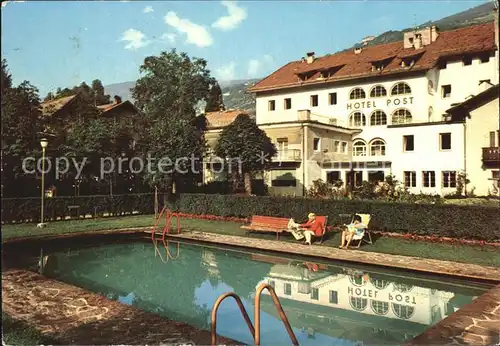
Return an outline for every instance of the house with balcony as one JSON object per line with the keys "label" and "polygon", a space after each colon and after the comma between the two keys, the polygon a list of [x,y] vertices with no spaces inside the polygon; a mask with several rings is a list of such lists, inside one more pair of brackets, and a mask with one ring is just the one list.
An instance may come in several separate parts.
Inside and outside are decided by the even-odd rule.
{"label": "house with balcony", "polygon": [[[493,22],[442,32],[434,26],[406,32],[403,41],[371,46],[361,44],[352,49],[318,58],[312,51],[304,58],[286,64],[250,88],[256,99],[256,122],[273,140],[284,159],[280,167],[289,179],[284,183],[279,177],[276,169],[269,181],[275,192],[300,195],[318,179],[330,182],[342,180],[345,185],[360,185],[362,181],[380,181],[390,174],[401,180],[412,193],[445,194],[456,192],[458,176],[466,169],[466,139],[464,120],[450,115],[448,109],[481,93],[487,84],[498,85],[498,18]],[[485,157],[495,152],[485,148]]]}
{"label": "house with balcony", "polygon": [[450,116],[464,123],[464,170],[470,182],[466,187],[469,193],[473,193],[477,195],[493,195],[500,196],[499,182],[500,178],[500,139],[499,126],[500,120],[499,101],[500,91],[499,84],[493,86],[485,83],[484,89],[481,93],[469,98],[465,101],[454,106],[448,110]]}

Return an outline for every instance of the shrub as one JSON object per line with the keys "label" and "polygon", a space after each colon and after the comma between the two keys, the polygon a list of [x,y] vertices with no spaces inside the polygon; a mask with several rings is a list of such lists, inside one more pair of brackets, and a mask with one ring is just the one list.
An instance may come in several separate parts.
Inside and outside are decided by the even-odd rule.
{"label": "shrub", "polygon": [[[143,213],[154,213],[154,194],[128,194],[126,195],[104,195],[61,197],[48,198],[44,199],[44,221],[52,221],[69,216],[78,217],[87,215],[100,216],[104,214],[115,215],[128,215],[134,212]],[[8,198],[2,200],[2,223],[17,222],[40,222],[41,198]],[[79,208],[70,211],[69,206],[79,206]]]}
{"label": "shrub", "polygon": [[271,197],[187,194],[181,196],[176,206],[173,208],[185,213],[247,218],[253,215],[262,215],[291,218],[299,220],[304,220],[309,212],[314,212],[318,215],[327,215],[329,219],[329,225],[338,225],[350,220],[343,219],[338,215],[343,214],[365,213],[374,215],[371,228],[383,231],[421,235],[492,241],[500,241],[500,220],[497,215],[499,208],[479,206],[458,206],[443,204],[411,203],[398,203],[379,201],[353,200],[339,199],[335,200],[315,199],[307,199],[291,197]]}

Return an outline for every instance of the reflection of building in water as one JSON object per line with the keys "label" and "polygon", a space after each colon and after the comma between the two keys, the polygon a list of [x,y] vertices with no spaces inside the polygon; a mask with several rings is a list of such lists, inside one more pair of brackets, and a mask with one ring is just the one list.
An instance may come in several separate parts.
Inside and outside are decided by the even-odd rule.
{"label": "reflection of building in water", "polygon": [[[382,329],[390,329],[393,327],[380,322],[389,320],[406,322],[410,324],[431,325],[442,319],[454,310],[448,306],[450,299],[454,298],[454,293],[396,283],[387,280],[386,276],[377,278],[376,274],[370,275],[360,272],[355,272],[334,274],[323,271],[315,272],[304,267],[293,267],[285,265],[277,264],[272,269],[268,276],[260,283],[266,282],[273,286],[277,294],[283,302],[286,311],[297,309],[304,316],[314,310],[317,317],[327,321],[330,317],[337,320],[341,316],[358,320],[364,315],[368,318],[372,316],[373,325],[377,325]],[[317,309],[322,307],[328,307],[331,309]],[[355,313],[346,315],[348,311]],[[308,304],[296,304],[300,302]],[[376,318],[381,316],[381,320]]]}
{"label": "reflection of building in water", "polygon": [[206,249],[202,249],[202,261],[203,265],[207,267],[208,272],[209,276],[219,278],[220,274],[216,258],[215,253]]}

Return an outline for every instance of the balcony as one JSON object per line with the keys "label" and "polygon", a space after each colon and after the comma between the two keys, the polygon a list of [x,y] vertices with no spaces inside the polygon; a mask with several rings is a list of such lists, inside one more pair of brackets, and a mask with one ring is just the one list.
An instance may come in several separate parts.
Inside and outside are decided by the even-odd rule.
{"label": "balcony", "polygon": [[301,150],[297,149],[289,149],[285,150],[278,150],[277,154],[273,157],[273,161],[284,162],[294,162],[301,161]]}
{"label": "balcony", "polygon": [[489,148],[484,148],[482,149],[483,151],[482,155],[483,163],[488,163],[492,164],[493,163],[498,165],[500,161],[500,147],[487,147]]}

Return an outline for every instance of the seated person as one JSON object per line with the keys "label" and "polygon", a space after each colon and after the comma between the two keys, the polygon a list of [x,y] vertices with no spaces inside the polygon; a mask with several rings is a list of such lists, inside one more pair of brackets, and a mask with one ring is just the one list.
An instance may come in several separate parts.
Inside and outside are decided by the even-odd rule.
{"label": "seated person", "polygon": [[298,240],[305,238],[305,243],[311,245],[311,240],[313,235],[317,236],[321,236],[324,228],[323,222],[316,220],[316,215],[313,213],[309,213],[307,222],[303,224],[296,224],[292,219],[289,223],[289,228],[296,229],[291,231],[295,238]]}
{"label": "seated person", "polygon": [[[347,225],[345,225],[345,229],[342,233],[342,237],[341,244],[338,248],[348,248],[349,245],[354,235],[361,236],[363,233],[364,229],[366,229],[368,225],[364,225],[360,216],[359,215],[355,215],[351,224]],[[347,239],[347,243],[344,247],[344,245]]]}

